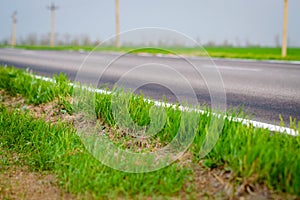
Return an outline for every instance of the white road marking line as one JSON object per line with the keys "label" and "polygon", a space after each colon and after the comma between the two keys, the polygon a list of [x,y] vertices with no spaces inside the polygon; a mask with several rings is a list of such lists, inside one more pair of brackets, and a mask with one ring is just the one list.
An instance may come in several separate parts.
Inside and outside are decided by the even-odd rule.
{"label": "white road marking line", "polygon": [[[293,129],[287,127],[283,127],[276,125],[266,123],[252,120],[235,117],[213,113],[211,114],[218,117],[223,117],[224,119],[228,118],[228,119],[236,122],[240,122],[245,125],[248,126],[252,126],[256,128],[260,128],[267,129],[274,132],[277,132],[294,136],[299,136],[299,133]],[[176,108],[176,104],[166,103],[162,102],[148,99],[145,98],[144,101],[149,102],[154,102],[155,106],[170,107]],[[187,112],[194,111],[198,112],[204,115],[205,111],[204,110],[194,109],[188,108],[190,107],[179,106],[180,111],[189,111]],[[102,94],[110,94],[113,92],[100,89],[95,89],[88,87],[82,87],[90,91],[93,91]],[[54,79],[47,77],[36,75],[32,75],[33,77],[46,81],[55,83],[56,82]],[[79,86],[72,83],[70,83],[69,86],[79,87]]]}
{"label": "white road marking line", "polygon": [[[197,56],[180,54],[176,55],[172,54],[164,54],[160,56],[162,57],[171,58],[181,59],[182,58],[190,58],[198,60],[209,59],[214,61],[218,61],[222,60],[227,61],[231,61],[236,62],[234,61],[243,62],[247,62],[251,63],[256,62],[261,62],[279,64],[290,64],[299,65],[300,63],[300,61],[294,60],[259,60],[255,59],[231,58],[226,58],[214,57],[208,56],[208,54],[204,56]],[[135,55],[137,55],[143,57],[155,57],[156,55],[157,54],[145,53],[139,53]]]}
{"label": "white road marking line", "polygon": [[253,59],[231,58],[224,58],[212,57],[212,60],[217,60],[217,61],[221,60],[228,61],[237,62],[235,61],[240,62],[247,62],[252,63],[257,62],[266,63],[283,64],[290,64],[299,65],[300,63],[300,61],[294,60],[261,60]]}
{"label": "white road marking line", "polygon": [[262,71],[261,69],[253,68],[248,68],[236,67],[226,66],[222,66],[218,65],[218,66],[205,65],[202,67],[207,68],[212,68],[228,70],[241,71],[249,71],[258,72]]}

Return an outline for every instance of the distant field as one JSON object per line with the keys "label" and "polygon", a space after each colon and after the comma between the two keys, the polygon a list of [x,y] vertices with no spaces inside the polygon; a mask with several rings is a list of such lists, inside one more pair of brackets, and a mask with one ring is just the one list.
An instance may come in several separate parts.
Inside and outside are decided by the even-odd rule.
{"label": "distant field", "polygon": [[288,49],[288,53],[287,57],[283,59],[281,56],[281,49],[279,48],[267,48],[251,47],[247,48],[217,47],[209,47],[205,49],[208,51],[209,55],[213,57],[232,58],[244,58],[248,59],[267,60],[300,60],[300,48],[292,48]]}
{"label": "distant field", "polygon": [[[281,54],[281,48],[259,47],[204,47],[207,52],[211,57],[225,58],[253,59],[258,60],[281,60],[300,61],[300,48],[289,48],[287,52],[287,57],[282,59]],[[173,53],[185,55],[196,56],[207,56],[206,52],[200,48],[174,47],[160,47],[156,48],[134,47],[122,47],[118,49],[112,46],[102,46],[100,47],[96,47],[97,51],[118,51],[123,52],[134,51],[134,53],[140,53],[163,54],[173,54]],[[81,50],[86,51],[90,51],[95,48],[92,46],[57,46],[53,48],[46,46],[17,46],[16,48],[26,49],[31,50],[70,50],[77,51]]]}

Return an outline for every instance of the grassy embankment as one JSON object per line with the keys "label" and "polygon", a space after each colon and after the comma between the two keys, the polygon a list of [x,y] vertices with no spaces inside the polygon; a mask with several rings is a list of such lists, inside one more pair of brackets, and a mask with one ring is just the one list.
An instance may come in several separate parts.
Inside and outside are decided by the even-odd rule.
{"label": "grassy embankment", "polygon": [[[101,46],[96,48],[97,51],[105,51],[122,52],[126,52],[134,50],[135,53],[165,54],[179,54],[193,56],[207,56],[206,50],[209,56],[219,58],[233,58],[244,59],[267,60],[273,60],[300,61],[300,48],[288,48],[287,52],[287,56],[284,58],[281,57],[281,48],[263,47],[204,47],[205,51],[201,48],[175,47],[161,47],[155,48],[133,47],[122,47],[118,49],[112,46]],[[26,49],[31,50],[71,50],[76,51],[80,50],[89,51],[94,50],[94,47],[90,46],[58,46],[54,47],[44,46],[16,46],[16,48]]]}
{"label": "grassy embankment", "polygon": [[[218,142],[210,153],[203,158],[199,159],[199,152],[202,146],[204,136],[208,133],[210,122],[215,120],[213,116],[205,114],[189,113],[185,119],[182,135],[191,130],[188,122],[195,120],[196,115],[200,117],[199,126],[194,130],[196,135],[193,142],[188,151],[191,155],[191,161],[194,165],[186,165],[176,162],[169,166],[154,172],[148,173],[132,174],[118,171],[105,166],[98,161],[87,151],[72,125],[59,122],[55,124],[51,124],[42,119],[34,119],[26,109],[11,110],[0,105],[0,154],[2,158],[0,162],[1,166],[8,165],[9,155],[16,153],[22,157],[25,165],[36,171],[46,171],[56,174],[61,188],[71,193],[99,197],[130,197],[137,196],[141,197],[150,196],[157,197],[162,196],[166,197],[177,196],[183,193],[191,198],[196,198],[198,192],[195,180],[196,166],[202,163],[209,168],[217,168],[234,173],[233,182],[238,183],[256,183],[276,191],[293,194],[300,195],[300,138],[278,133],[271,133],[267,130],[244,126],[240,123],[225,119]],[[69,81],[62,75],[54,77],[57,83],[48,82],[34,78],[26,72],[10,68],[0,67],[0,89],[4,89],[10,96],[21,94],[28,104],[39,104],[56,100],[63,111],[74,115],[76,112],[68,100],[72,94],[74,88],[68,85]],[[116,125],[111,108],[112,94],[95,94],[95,115],[108,127],[114,127],[106,134],[113,134],[116,144],[126,149],[129,141],[135,139],[129,135],[119,137],[120,132],[125,133]],[[165,107],[167,122],[150,143],[166,144],[170,142],[179,129],[180,120],[183,115],[180,111]],[[129,101],[129,111],[134,121],[140,125],[150,124],[149,111],[152,105],[144,101],[142,96],[137,96]],[[91,95],[90,91],[85,91],[87,95]],[[292,128],[297,129],[295,122]]]}

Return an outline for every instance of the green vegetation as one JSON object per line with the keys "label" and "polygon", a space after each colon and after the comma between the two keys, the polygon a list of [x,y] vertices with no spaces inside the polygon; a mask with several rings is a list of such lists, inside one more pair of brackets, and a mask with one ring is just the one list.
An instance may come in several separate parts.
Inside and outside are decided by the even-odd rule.
{"label": "green vegetation", "polygon": [[[155,172],[143,174],[134,174],[117,171],[103,165],[90,154],[85,149],[79,138],[72,127],[60,123],[52,126],[41,119],[37,120],[33,119],[29,114],[21,111],[8,112],[2,105],[0,108],[0,138],[1,142],[0,147],[1,154],[5,155],[8,152],[16,152],[22,155],[25,165],[30,166],[33,170],[44,171],[52,171],[56,173],[59,179],[62,188],[64,188],[69,192],[95,196],[109,197],[111,198],[119,196],[140,195],[148,196],[161,194],[164,195],[175,193],[182,188],[184,179],[189,170],[174,165]],[[1,165],[5,165],[8,158],[1,160]]]}
{"label": "green vegetation", "polygon": [[293,137],[286,135],[276,134],[276,133],[271,136],[269,132],[261,129],[246,128],[231,122],[226,122],[223,130],[223,134],[215,147],[208,157],[208,163],[216,162],[215,164],[221,163],[227,165],[240,176],[246,178],[252,178],[258,182],[265,183],[269,186],[282,191],[299,194],[300,180],[294,177],[300,175],[300,158],[299,154],[300,150],[300,137]]}
{"label": "green vegetation", "polygon": [[[151,173],[133,174],[117,171],[103,165],[87,152],[72,126],[61,123],[54,125],[45,122],[41,119],[34,119],[25,111],[9,111],[1,105],[0,110],[0,146],[1,154],[10,151],[17,152],[24,156],[25,164],[36,170],[45,170],[52,171],[57,175],[62,188],[74,193],[85,194],[90,194],[96,197],[130,197],[134,195],[145,196],[176,196],[180,191],[184,191],[187,195],[199,192],[193,186],[188,189],[184,186],[193,184],[194,168],[182,165],[178,161],[167,167]],[[188,123],[184,123],[182,137],[190,131],[195,131],[196,135],[192,144],[188,150],[192,155],[192,161],[196,166],[201,159],[208,168],[219,168],[235,172],[235,182],[253,182],[265,185],[277,191],[300,195],[300,145],[300,138],[278,133],[271,133],[267,130],[244,126],[240,123],[225,118],[223,127],[213,127],[221,129],[220,137],[212,151],[203,158],[199,157],[204,139],[208,132],[211,122],[218,119],[209,114],[208,108],[205,114],[188,113],[185,119],[189,122],[200,116],[199,126],[194,130],[189,127]],[[26,72],[12,68],[0,67],[0,89],[6,90],[10,95],[21,94],[30,102],[36,104],[62,98],[61,103],[70,113],[76,114],[78,107],[85,107],[83,103],[78,103],[73,109],[66,99],[70,96],[74,88],[68,85],[68,80],[62,75],[55,77],[57,84],[35,79]],[[123,148],[137,149],[128,146],[129,141],[135,138],[132,136],[119,137],[128,130],[116,124],[115,116],[112,110],[112,102],[116,100],[112,94],[94,94],[84,89],[85,96],[93,95],[95,102],[95,116],[102,122],[109,134],[113,135],[113,142]],[[180,121],[185,114],[171,108],[165,108],[166,116],[166,122],[161,131],[150,140],[148,151],[152,151],[153,143],[159,143],[163,146],[170,142],[179,129]],[[138,125],[148,125],[151,121],[149,110],[152,105],[144,101],[142,96],[133,96],[127,103],[131,117]],[[120,102],[126,94],[118,90]],[[40,97],[38,101],[33,98],[37,93]],[[293,128],[300,130],[298,126],[294,123]],[[5,158],[1,164],[5,165]],[[124,126],[129,122],[125,121]]]}
{"label": "green vegetation", "polygon": [[[180,47],[160,47],[156,48],[134,47],[125,47],[117,48],[113,46],[100,46],[96,48],[91,46],[58,46],[54,47],[44,46],[17,46],[16,48],[26,49],[31,50],[59,50],[80,51],[78,50],[89,51],[95,50],[99,51],[126,52],[134,51],[131,53],[139,53],[162,54],[177,54],[193,56],[207,56],[207,52],[210,57],[223,58],[233,58],[244,59],[267,60],[276,60],[299,61],[300,59],[300,48],[288,48],[287,53],[287,57],[283,58],[281,56],[281,48],[263,47],[204,47],[204,49],[200,48]],[[6,47],[5,45],[1,47]]]}
{"label": "green vegetation", "polygon": [[207,47],[209,48],[205,48],[210,56],[214,57],[229,58],[253,59],[260,60],[288,60],[299,61],[300,59],[300,48],[288,48],[287,52],[287,56],[284,58],[281,57],[281,48],[277,48],[255,47],[238,48],[232,47]]}
{"label": "green vegetation", "polygon": [[49,82],[34,78],[33,76],[20,70],[16,70],[6,69],[1,68],[0,75],[1,82],[0,83],[0,88],[4,89],[12,95],[21,94],[27,99],[28,103],[38,104],[52,101],[56,98],[63,99],[68,96],[72,94],[72,87],[68,86],[68,82],[67,77],[61,74],[53,77],[56,82]]}

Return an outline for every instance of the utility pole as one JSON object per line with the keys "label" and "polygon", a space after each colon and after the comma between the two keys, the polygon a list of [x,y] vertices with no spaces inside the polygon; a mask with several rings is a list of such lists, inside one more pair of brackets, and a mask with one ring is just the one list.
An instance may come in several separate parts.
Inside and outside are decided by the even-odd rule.
{"label": "utility pole", "polygon": [[16,44],[16,28],[17,18],[16,20],[17,11],[15,11],[12,15],[12,26],[11,41],[11,45],[13,48]]}
{"label": "utility pole", "polygon": [[283,30],[282,47],[282,57],[286,57],[287,53],[287,35],[288,13],[288,0],[284,0],[284,9],[283,26]]}
{"label": "utility pole", "polygon": [[119,4],[119,0],[115,0],[115,5],[116,3],[115,7],[116,11],[115,10],[116,16],[116,48],[119,48],[120,46],[120,13],[119,9],[120,5]]}
{"label": "utility pole", "polygon": [[50,40],[50,46],[53,47],[54,47],[55,43],[55,10],[59,9],[58,8],[53,2],[50,7],[48,5],[47,9],[51,11],[51,25]]}

